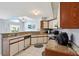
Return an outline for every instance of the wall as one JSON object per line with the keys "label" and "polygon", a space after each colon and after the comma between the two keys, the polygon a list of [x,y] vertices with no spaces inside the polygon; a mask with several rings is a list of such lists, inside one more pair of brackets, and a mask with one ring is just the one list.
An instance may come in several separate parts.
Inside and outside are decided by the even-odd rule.
{"label": "wall", "polygon": [[[53,16],[53,19],[56,18],[55,21],[56,19],[58,23],[58,27],[60,27],[60,2],[53,2],[55,3],[52,2],[51,4]],[[54,21],[50,21],[49,26],[49,28],[53,28],[55,23]]]}
{"label": "wall", "polygon": [[59,6],[60,2],[55,2],[53,3],[52,1],[51,6],[52,6],[53,18],[56,18],[58,14],[58,10],[60,9]]}
{"label": "wall", "polygon": [[8,28],[9,30],[8,22],[2,21],[0,21],[0,33],[6,32],[10,32],[9,31]]}

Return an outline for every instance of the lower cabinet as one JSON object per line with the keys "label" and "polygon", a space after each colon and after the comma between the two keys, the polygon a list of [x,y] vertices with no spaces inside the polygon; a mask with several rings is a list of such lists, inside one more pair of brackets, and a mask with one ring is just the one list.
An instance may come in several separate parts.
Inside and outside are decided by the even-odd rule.
{"label": "lower cabinet", "polygon": [[29,45],[30,47],[30,38],[25,39],[25,43],[24,41],[25,45],[25,47],[26,49]]}
{"label": "lower cabinet", "polygon": [[10,52],[9,50],[10,56],[16,55],[15,54],[20,52],[25,49],[29,46],[30,46],[30,37],[29,37],[25,39],[21,38],[15,40],[11,40],[10,42],[10,46],[9,44],[10,50],[9,48]]}
{"label": "lower cabinet", "polygon": [[46,43],[48,42],[48,37],[44,37],[44,38],[43,42]]}
{"label": "lower cabinet", "polygon": [[11,45],[10,46],[10,54],[11,56],[16,54],[18,51],[18,43],[16,43]]}
{"label": "lower cabinet", "polygon": [[38,43],[47,43],[48,41],[48,37],[44,36],[45,37],[40,37],[36,38],[38,39]]}
{"label": "lower cabinet", "polygon": [[30,42],[30,38],[27,38],[22,40],[20,39],[17,43],[16,41],[18,40],[14,40],[10,42],[12,43],[10,46],[10,54],[11,56],[16,54],[17,53],[18,53],[24,49],[30,46],[30,44],[34,44],[39,43],[44,44],[42,43],[47,43],[48,39],[49,38],[44,36],[40,37],[36,36],[38,37],[31,38],[31,40]]}
{"label": "lower cabinet", "polygon": [[31,44],[36,44],[37,43],[37,39],[39,38],[31,38]]}
{"label": "lower cabinet", "polygon": [[38,38],[38,43],[43,43],[43,37],[38,37],[37,40]]}
{"label": "lower cabinet", "polygon": [[31,38],[31,44],[42,43],[47,43],[48,41],[48,37],[46,36],[42,37],[39,37]]}
{"label": "lower cabinet", "polygon": [[19,42],[19,47],[18,47],[20,52],[22,50],[24,49],[24,40]]}

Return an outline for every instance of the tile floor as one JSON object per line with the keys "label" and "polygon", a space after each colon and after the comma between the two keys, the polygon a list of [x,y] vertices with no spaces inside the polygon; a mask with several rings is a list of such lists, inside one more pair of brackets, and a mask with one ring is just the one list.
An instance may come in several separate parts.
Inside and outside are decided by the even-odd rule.
{"label": "tile floor", "polygon": [[45,49],[46,45],[45,45],[41,48],[35,48],[33,44],[32,46],[27,49],[24,51],[23,51],[16,55],[17,56],[42,56],[42,53]]}

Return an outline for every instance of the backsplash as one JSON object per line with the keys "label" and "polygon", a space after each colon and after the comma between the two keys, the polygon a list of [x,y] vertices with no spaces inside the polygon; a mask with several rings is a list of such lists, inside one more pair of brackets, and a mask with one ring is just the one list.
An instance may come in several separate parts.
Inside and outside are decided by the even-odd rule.
{"label": "backsplash", "polygon": [[[71,34],[75,35],[74,36],[74,43],[79,46],[79,29],[62,29],[63,32],[67,32],[68,34],[69,37]],[[71,38],[69,38],[69,39],[70,39]]]}

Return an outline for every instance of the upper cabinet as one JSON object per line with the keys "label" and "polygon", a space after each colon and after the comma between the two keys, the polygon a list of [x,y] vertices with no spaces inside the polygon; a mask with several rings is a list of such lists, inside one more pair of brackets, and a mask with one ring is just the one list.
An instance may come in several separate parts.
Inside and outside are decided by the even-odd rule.
{"label": "upper cabinet", "polygon": [[60,26],[61,28],[70,29],[74,29],[79,28],[79,3],[77,2],[61,2],[60,5]]}
{"label": "upper cabinet", "polygon": [[44,29],[49,28],[49,22],[46,20],[42,20],[41,23],[41,30]]}

